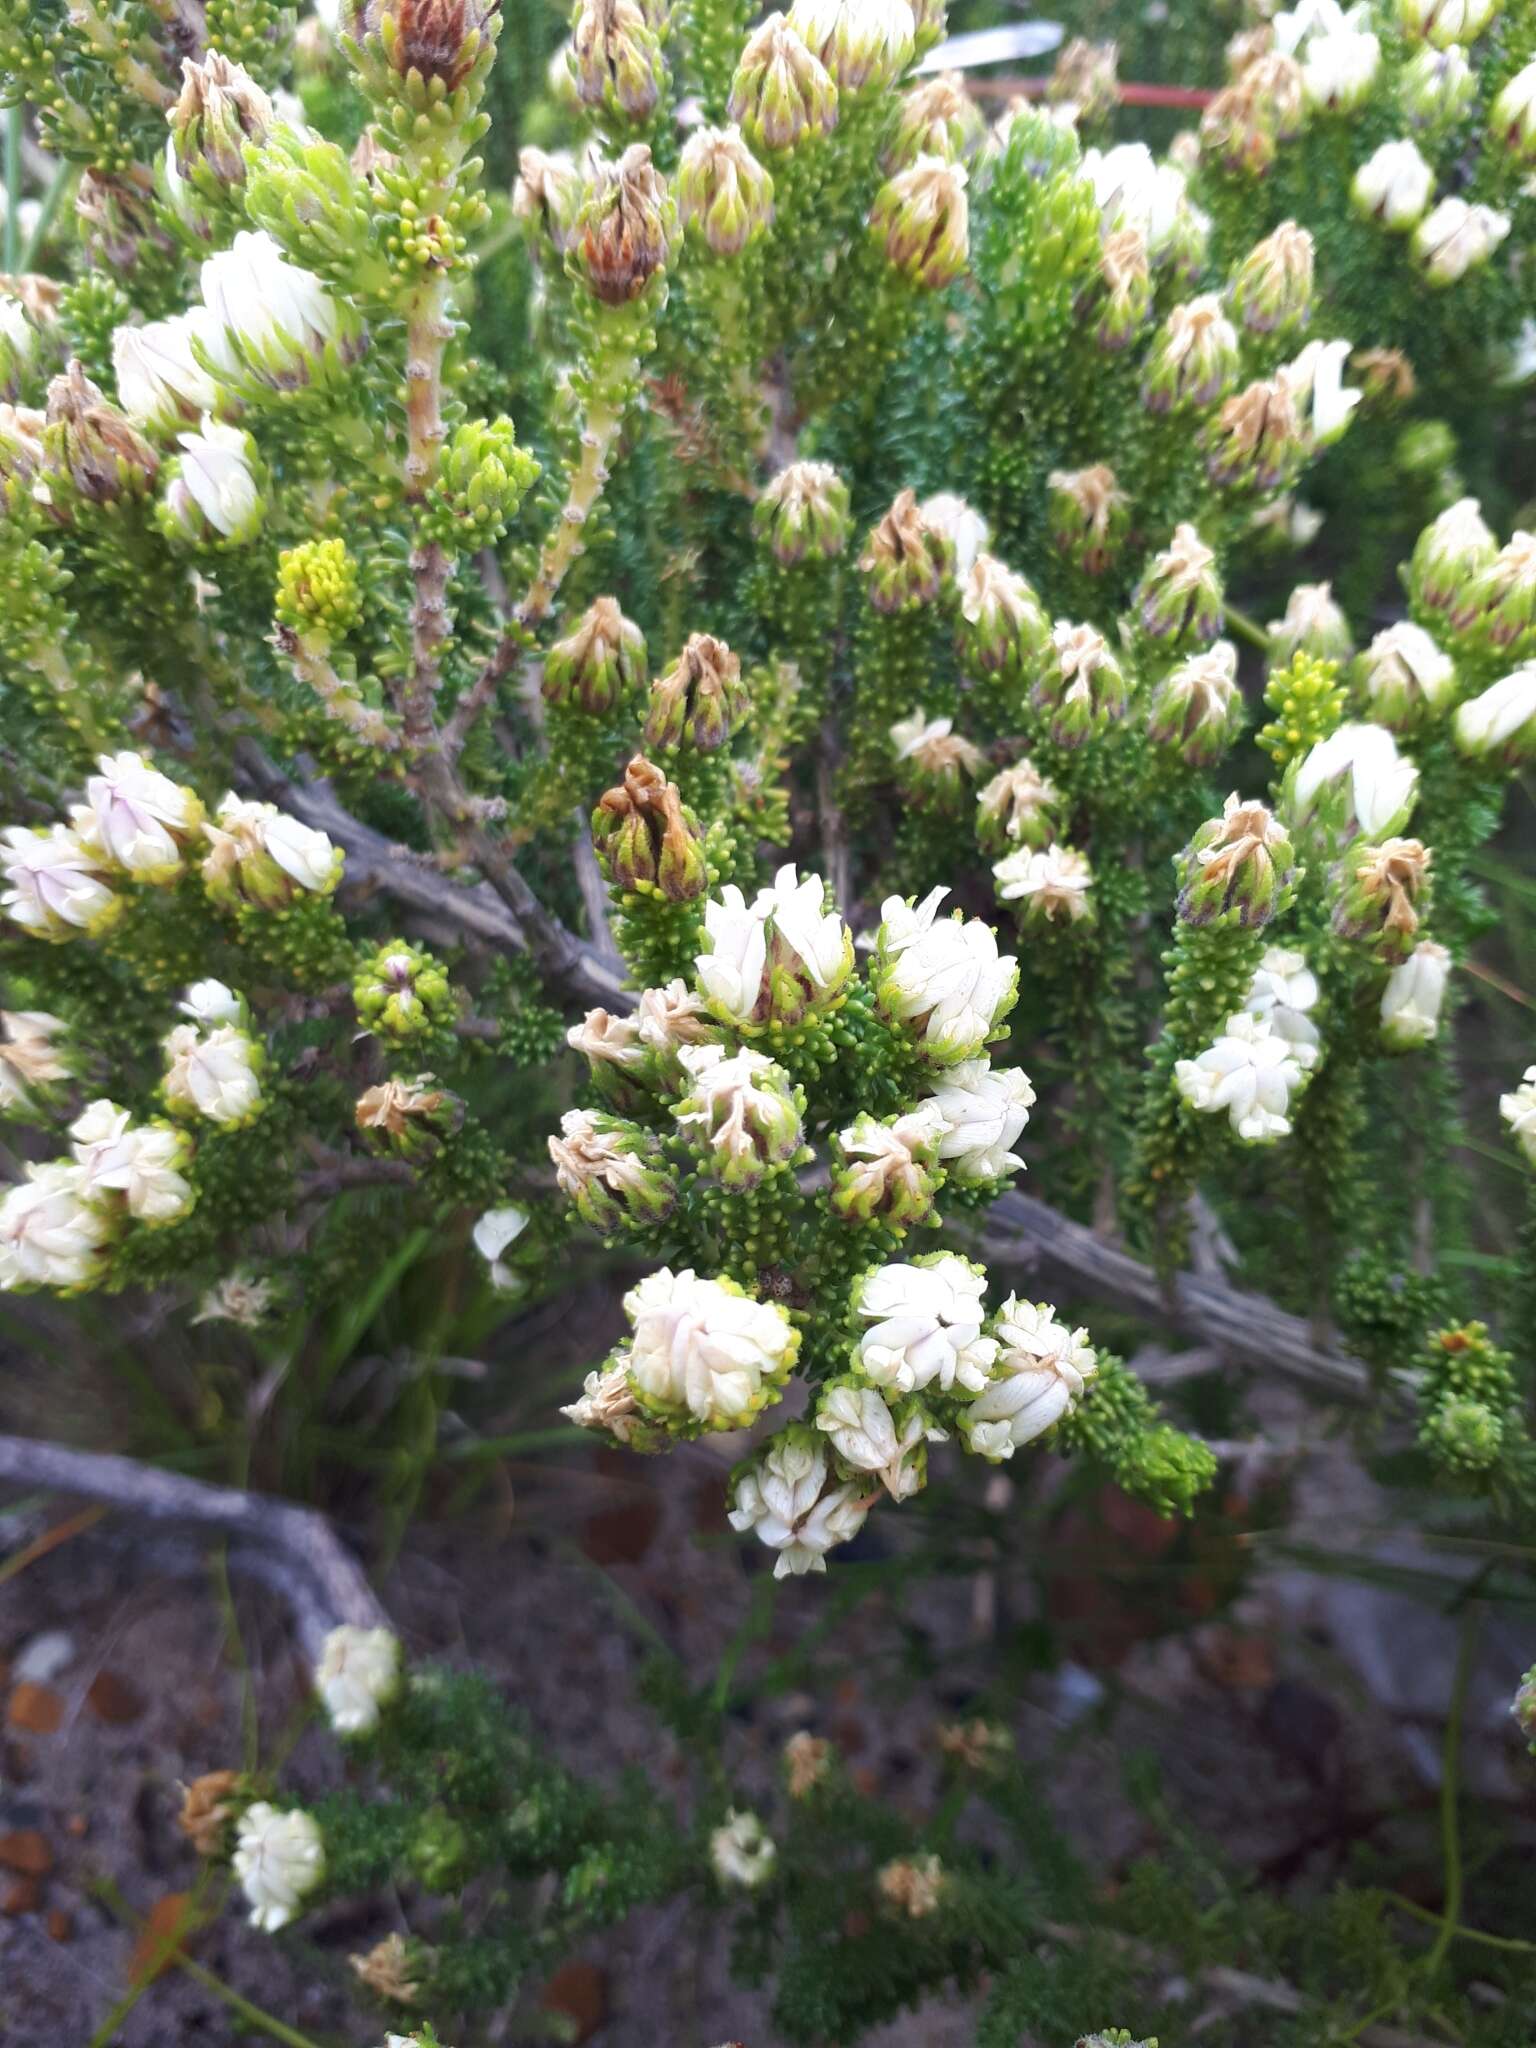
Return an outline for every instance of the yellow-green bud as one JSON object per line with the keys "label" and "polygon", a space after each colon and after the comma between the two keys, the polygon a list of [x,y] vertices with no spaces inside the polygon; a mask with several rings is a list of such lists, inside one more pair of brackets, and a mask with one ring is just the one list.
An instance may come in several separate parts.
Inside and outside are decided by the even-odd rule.
{"label": "yellow-green bud", "polygon": [[542,692],[547,703],[572,705],[591,715],[604,715],[616,709],[623,700],[644,686],[649,671],[646,644],[641,630],[625,617],[615,599],[605,596],[594,600],[571,635],[552,644],[545,658]]}

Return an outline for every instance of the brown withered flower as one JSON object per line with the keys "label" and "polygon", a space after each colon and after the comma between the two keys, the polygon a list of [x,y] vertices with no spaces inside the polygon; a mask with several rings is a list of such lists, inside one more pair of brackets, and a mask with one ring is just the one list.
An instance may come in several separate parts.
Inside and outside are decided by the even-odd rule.
{"label": "brown withered flower", "polygon": [[349,1957],[350,1966],[362,1984],[380,1998],[402,2005],[416,2005],[421,2001],[422,1991],[411,1949],[402,1934],[392,1933],[369,1950]]}
{"label": "brown withered flower", "polygon": [[615,163],[600,165],[583,211],[579,252],[582,268],[595,295],[605,304],[622,305],[640,296],[667,263],[676,229],[676,208],[665,182],[655,170],[648,146],[634,143]]}
{"label": "brown withered flower", "polygon": [[205,1773],[182,1787],[183,1801],[176,1823],[200,1856],[216,1856],[224,1846],[227,1828],[237,1811],[233,1796],[241,1784],[241,1774],[230,1769]]}
{"label": "brown withered flower", "polygon": [[86,376],[79,360],[72,359],[65,372],[52,380],[48,388],[44,441],[50,464],[66,477],[80,496],[98,504],[112,504],[132,492],[147,491],[156,477],[160,461],[151,446],[123,414],[108,402],[103,392]]}

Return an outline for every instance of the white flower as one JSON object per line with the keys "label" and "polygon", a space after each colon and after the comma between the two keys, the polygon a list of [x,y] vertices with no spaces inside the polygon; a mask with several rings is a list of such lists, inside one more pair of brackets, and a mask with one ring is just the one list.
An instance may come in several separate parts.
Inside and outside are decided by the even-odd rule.
{"label": "white flower", "polygon": [[902,1501],[921,1489],[926,1477],[926,1460],[913,1455],[928,1442],[946,1442],[946,1433],[929,1423],[915,1404],[907,1409],[899,1425],[883,1393],[876,1388],[839,1385],[826,1390],[817,1407],[813,1423],[827,1435],[844,1465],[878,1478],[894,1501]]}
{"label": "white flower", "polygon": [[214,360],[220,336],[219,324],[207,307],[198,305],[182,313],[137,327],[121,326],[113,334],[113,362],[118,401],[124,412],[139,426],[153,428],[194,420],[218,405],[220,387],[198,359],[197,344]]}
{"label": "white flower", "polygon": [[250,1906],[250,1924],[264,1932],[275,1932],[288,1924],[300,1909],[302,1899],[322,1880],[325,1869],[324,1845],[319,1826],[311,1815],[299,1809],[283,1811],[266,1802],[257,1802],[240,1817],[232,1867]]}
{"label": "white flower", "polygon": [[1025,1126],[1036,1093],[1027,1075],[1018,1068],[993,1069],[985,1058],[961,1063],[945,1072],[933,1086],[932,1097],[947,1124],[939,1143],[938,1154],[958,1181],[984,1181],[1023,1168],[1024,1161],[1011,1150]]}
{"label": "white flower", "polygon": [[82,844],[92,852],[138,876],[156,881],[174,875],[181,866],[183,845],[201,821],[202,807],[196,795],[156,770],[136,751],[99,756],[97,774],[86,780],[87,805],[74,807],[73,822]]}
{"label": "white flower", "polygon": [[1287,1042],[1300,1067],[1310,1069],[1318,1059],[1319,1035],[1308,1013],[1315,1007],[1319,996],[1318,983],[1301,952],[1273,946],[1266,951],[1254,973],[1243,1007],[1249,1015],[1268,1020],[1278,1036]]}
{"label": "white flower", "polygon": [[1459,280],[1469,269],[1487,260],[1510,231],[1511,217],[1484,204],[1471,204],[1458,197],[1449,197],[1441,201],[1414,229],[1413,254],[1423,263],[1430,282],[1445,285]]}
{"label": "white flower", "polygon": [[689,1108],[676,1107],[673,1114],[680,1128],[697,1127],[698,1141],[717,1155],[717,1164],[729,1184],[740,1174],[757,1178],[766,1162],[784,1160],[799,1147],[801,1118],[786,1075],[768,1056],[745,1047],[731,1056],[718,1044],[680,1046],[678,1058],[686,1072]]}
{"label": "white flower", "polygon": [[161,1126],[133,1126],[129,1113],[104,1097],[89,1104],[68,1128],[74,1155],[81,1172],[80,1193],[89,1200],[106,1193],[122,1193],[131,1216],[147,1223],[169,1223],[185,1213],[193,1202],[192,1188],[179,1170],[187,1162],[189,1147],[184,1134]]}
{"label": "white flower", "polygon": [[214,819],[203,825],[212,850],[204,866],[205,878],[247,890],[255,901],[280,908],[287,883],[321,894],[333,889],[341,872],[341,856],[327,835],[278,810],[273,804],[242,799],[231,791],[221,800]]}
{"label": "white flower", "polygon": [[30,366],[36,347],[37,333],[21,301],[7,292],[0,290],[0,381],[9,386],[9,395],[14,397],[21,384],[23,372]]}
{"label": "white flower", "polygon": [[644,1424],[630,1384],[627,1361],[621,1358],[602,1371],[589,1371],[585,1377],[581,1396],[574,1402],[561,1407],[560,1412],[578,1427],[608,1433],[621,1443],[628,1444],[635,1440]]}
{"label": "white flower", "polygon": [[996,1341],[982,1335],[986,1276],[956,1255],[943,1252],[922,1262],[887,1264],[865,1275],[856,1288],[853,1303],[856,1313],[872,1325],[859,1339],[858,1368],[871,1383],[900,1396],[932,1386],[941,1392],[977,1391],[984,1385],[997,1350]]}
{"label": "white flower", "polygon": [[339,1735],[366,1734],[378,1726],[381,1709],[396,1696],[400,1683],[401,1655],[399,1640],[388,1629],[341,1625],[327,1633],[313,1679],[333,1730]]}
{"label": "white flower", "polygon": [[100,1269],[100,1254],[109,1236],[108,1220],[86,1202],[82,1193],[80,1168],[70,1160],[26,1167],[27,1179],[6,1189],[0,1201],[0,1292],[45,1285],[59,1290],[91,1286]]}
{"label": "white flower", "polygon": [[1017,961],[999,953],[993,930],[978,919],[936,918],[937,908],[949,889],[940,885],[915,909],[895,895],[884,902],[877,940],[876,992],[885,1015],[906,1024],[932,1058],[945,1065],[977,1057],[1014,1001],[1017,988]]}
{"label": "white flower", "polygon": [[475,1249],[487,1263],[492,1286],[499,1292],[520,1291],[523,1284],[520,1276],[503,1262],[503,1254],[526,1227],[530,1219],[527,1211],[515,1205],[506,1205],[483,1213],[474,1225],[472,1239]]}
{"label": "white flower", "polygon": [[961,1412],[961,1430],[971,1451],[995,1461],[1009,1458],[1017,1450],[1049,1429],[1073,1408],[1099,1363],[1084,1328],[1067,1329],[1050,1306],[1010,1296],[999,1312],[995,1330],[1001,1347],[988,1384]]}
{"label": "white flower", "polygon": [[753,1813],[730,1809],[722,1825],[713,1830],[710,1837],[710,1858],[716,1875],[723,1884],[748,1889],[756,1888],[771,1875],[776,1861],[776,1848],[759,1818]]}
{"label": "white flower", "polygon": [[1021,847],[993,863],[994,886],[1000,900],[1019,903],[1048,922],[1075,923],[1089,914],[1093,873],[1088,859],[1076,850],[1054,842],[1044,849]]}
{"label": "white flower", "polygon": [[569,1027],[566,1034],[567,1045],[584,1056],[595,1070],[600,1062],[622,1070],[644,1066],[648,1050],[641,1039],[639,1026],[634,1018],[623,1015],[613,1015],[600,1007],[587,1013],[581,1024]]}
{"label": "white flower", "polygon": [[1500,0],[1400,0],[1399,11],[1406,29],[1413,35],[1426,35],[1435,46],[1442,48],[1461,43],[1470,43],[1482,34],[1500,5]]}
{"label": "white flower", "polygon": [[1317,445],[1326,446],[1344,432],[1354,408],[1361,402],[1362,391],[1343,384],[1343,371],[1353,345],[1343,339],[1326,342],[1310,341],[1292,362],[1282,366],[1278,373],[1295,403],[1298,418],[1306,423]]}
{"label": "white flower", "polygon": [[1358,666],[1371,707],[1400,720],[1418,709],[1438,710],[1450,700],[1455,690],[1455,666],[1452,658],[1441,650],[1427,631],[1413,622],[1404,619],[1374,636]]}
{"label": "white flower", "polygon": [[1536,724],[1536,663],[1528,663],[1511,672],[1477,696],[1459,706],[1454,720],[1457,745],[1470,754],[1483,754],[1503,746],[1527,725]]}
{"label": "white flower", "polygon": [[716,1027],[697,996],[679,977],[663,987],[645,989],[639,996],[635,1014],[635,1030],[640,1046],[662,1056],[675,1055],[683,1045],[707,1042],[715,1036]]}
{"label": "white flower", "polygon": [[1276,49],[1286,55],[1295,55],[1311,37],[1335,35],[1368,25],[1370,17],[1369,4],[1358,4],[1346,10],[1335,0],[1301,0],[1294,10],[1276,12],[1273,23]]}
{"label": "white flower", "polygon": [[67,1029],[63,1020],[45,1011],[0,1011],[0,1113],[31,1106],[31,1086],[67,1078],[69,1070],[54,1048],[54,1039]]}
{"label": "white flower", "polygon": [[225,538],[248,539],[259,526],[264,503],[251,465],[252,441],[243,430],[205,416],[198,431],[179,434],[180,460],[179,481],[206,525]]}
{"label": "white flower", "polygon": [[275,239],[265,231],[237,233],[232,246],[205,259],[201,269],[202,299],[212,317],[209,356],[218,372],[237,376],[242,366],[266,382],[284,387],[309,381],[308,358],[317,357],[342,334],[343,324],[336,303],[313,274],[287,261]]}
{"label": "white flower", "polygon": [[1079,173],[1091,182],[1100,210],[1101,234],[1106,235],[1131,227],[1142,233],[1149,258],[1156,261],[1172,237],[1187,185],[1183,173],[1171,164],[1158,165],[1146,144],[1135,142],[1116,145],[1107,151],[1094,148],[1084,152]]}
{"label": "white flower", "polygon": [[733,1506],[727,1518],[739,1534],[752,1530],[764,1544],[778,1552],[774,1578],[826,1571],[826,1551],[855,1537],[862,1525],[872,1498],[852,1483],[828,1485],[829,1471],[825,1450],[812,1430],[792,1425],[771,1439],[757,1459],[737,1473],[733,1483]]}
{"label": "white flower", "polygon": [[1381,49],[1379,38],[1367,29],[1347,28],[1330,33],[1308,36],[1302,58],[1303,94],[1309,106],[1330,111],[1349,111],[1359,106],[1370,92],[1380,67]]}
{"label": "white flower", "polygon": [[196,1113],[222,1125],[247,1122],[259,1108],[262,1097],[256,1067],[256,1049],[250,1037],[237,1026],[219,1025],[203,1034],[191,1023],[175,1026],[162,1043],[168,1064],[162,1088],[167,1102],[174,1109]]}
{"label": "white flower", "polygon": [[245,1006],[242,998],[222,982],[209,977],[190,986],[185,997],[177,1006],[181,1013],[196,1023],[205,1026],[241,1023],[245,1015]]}
{"label": "white flower", "polygon": [[1403,231],[1415,224],[1424,213],[1434,189],[1434,172],[1412,140],[1405,139],[1382,144],[1356,172],[1351,189],[1355,200],[1362,210],[1379,218],[1389,228]]}
{"label": "white flower", "polygon": [[1499,1107],[1501,1118],[1509,1125],[1512,1136],[1530,1164],[1536,1168],[1536,1064],[1526,1069],[1521,1085],[1515,1090],[1501,1095]]}
{"label": "white flower", "polygon": [[793,1363],[799,1340],[783,1308],[756,1301],[722,1282],[699,1277],[691,1268],[676,1272],[665,1268],[648,1276],[626,1295],[623,1304],[634,1328],[627,1355],[632,1384],[643,1401],[664,1410],[683,1411],[708,1427],[731,1427],[749,1420],[768,1400]]}
{"label": "white flower", "polygon": [[1294,808],[1297,824],[1306,824],[1333,792],[1345,797],[1346,819],[1354,832],[1374,842],[1391,835],[1407,821],[1416,799],[1419,772],[1411,760],[1399,754],[1392,733],[1370,722],[1343,724],[1311,749],[1298,768],[1294,786]]}
{"label": "white flower", "polygon": [[919,509],[922,520],[948,538],[955,550],[957,580],[968,578],[977,558],[988,545],[990,533],[987,521],[964,500],[952,493],[939,493],[922,502]]}
{"label": "white flower", "polygon": [[720,898],[706,902],[704,915],[707,950],[695,958],[698,985],[705,999],[736,1023],[751,1022],[756,1014],[767,958],[767,934],[764,920],[735,885],[725,885]]}
{"label": "white flower", "polygon": [[7,828],[0,857],[7,883],[0,902],[13,922],[38,935],[63,938],[76,930],[98,930],[117,913],[122,904],[98,872],[96,857],[71,828],[58,824],[43,828]]}
{"label": "white flower", "polygon": [[781,953],[786,947],[818,988],[831,990],[845,977],[851,964],[851,939],[839,912],[825,908],[825,884],[817,876],[799,876],[791,864],[778,869],[773,883],[760,891],[753,909],[770,923]]}
{"label": "white flower", "polygon": [[1384,1042],[1395,1049],[1408,1050],[1430,1043],[1436,1036],[1451,964],[1448,949],[1431,941],[1423,941],[1388,977],[1381,1001],[1380,1014]]}
{"label": "white flower", "polygon": [[273,1282],[267,1278],[254,1276],[242,1270],[237,1270],[218,1281],[202,1295],[197,1311],[190,1320],[195,1324],[211,1321],[229,1321],[244,1327],[256,1327],[271,1310],[274,1296]]}
{"label": "white flower", "polygon": [[1291,1126],[1286,1114],[1291,1093],[1301,1087],[1303,1075],[1291,1045],[1277,1033],[1268,1019],[1241,1012],[1229,1017],[1215,1043],[1195,1060],[1179,1060],[1174,1071],[1178,1092],[1195,1110],[1212,1114],[1227,1109],[1234,1132],[1248,1142],[1263,1142],[1289,1134]]}

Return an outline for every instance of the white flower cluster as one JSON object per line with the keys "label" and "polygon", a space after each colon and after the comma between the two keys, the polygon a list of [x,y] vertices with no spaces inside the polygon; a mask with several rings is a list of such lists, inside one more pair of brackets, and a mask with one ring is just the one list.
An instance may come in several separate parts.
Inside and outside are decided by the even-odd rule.
{"label": "white flower cluster", "polygon": [[324,1842],[317,1821],[303,1809],[281,1810],[266,1802],[257,1802],[246,1809],[239,1820],[232,1866],[250,1908],[250,1925],[272,1934],[289,1924],[301,1909],[303,1899],[322,1881],[325,1870]]}
{"label": "white flower cluster", "polygon": [[399,1641],[388,1629],[341,1625],[327,1633],[314,1673],[315,1687],[334,1732],[346,1736],[369,1734],[378,1726],[382,1710],[397,1696],[401,1681],[401,1654]]}
{"label": "white flower cluster", "polygon": [[785,1311],[776,1304],[756,1301],[729,1282],[702,1277],[693,1271],[664,1268],[640,1281],[624,1298],[633,1334],[618,1356],[635,1397],[646,1410],[709,1430],[742,1426],[777,1396],[798,1352],[799,1338]]}
{"label": "white flower cluster", "polygon": [[0,906],[16,925],[36,936],[56,940],[102,932],[126,905],[114,881],[162,885],[178,878],[199,836],[209,849],[200,869],[212,897],[234,896],[276,909],[300,891],[324,893],[336,886],[343,858],[324,832],[306,826],[268,804],[253,804],[227,794],[213,820],[206,820],[198,797],[153,767],[140,752],[104,753],[86,784],[86,802],[72,806],[69,824],[7,828],[0,846]]}
{"label": "white flower cluster", "polygon": [[1270,1016],[1243,1010],[1230,1015],[1214,1043],[1196,1058],[1177,1061],[1174,1082],[1179,1093],[1194,1111],[1208,1113],[1227,1112],[1234,1132],[1246,1142],[1261,1144],[1290,1134],[1289,1110],[1291,1098],[1303,1085],[1304,1069],[1296,1044],[1284,1036]]}
{"label": "white flower cluster", "polygon": [[1509,1126],[1511,1134],[1530,1165],[1536,1168],[1536,1064],[1525,1070],[1520,1087],[1501,1095],[1499,1106],[1501,1118]]}
{"label": "white flower cluster", "polygon": [[826,909],[824,883],[815,876],[800,876],[787,864],[749,905],[738,887],[729,885],[704,907],[707,949],[696,958],[697,986],[711,1011],[743,1031],[761,1027],[774,1017],[796,1021],[807,1008],[819,1008],[835,999],[852,968],[852,938],[838,912]]}
{"label": "white flower cluster", "polygon": [[937,911],[948,889],[940,885],[915,907],[899,896],[883,902],[871,980],[882,1015],[908,1032],[921,1052],[936,1065],[949,1066],[973,1060],[980,1054],[1017,998],[1018,966],[1013,956],[1000,955],[992,928],[975,918],[938,918]]}

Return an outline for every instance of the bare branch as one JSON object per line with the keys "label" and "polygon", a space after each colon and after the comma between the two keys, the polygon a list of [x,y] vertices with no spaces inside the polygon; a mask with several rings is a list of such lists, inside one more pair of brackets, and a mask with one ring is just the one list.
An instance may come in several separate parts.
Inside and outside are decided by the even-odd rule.
{"label": "bare branch", "polygon": [[1032,1197],[1011,1190],[993,1204],[984,1221],[981,1249],[990,1260],[1032,1268],[1043,1264],[1075,1282],[1078,1295],[1106,1298],[1140,1310],[1157,1323],[1186,1331],[1226,1356],[1295,1378],[1336,1400],[1363,1406],[1375,1397],[1372,1380],[1364,1364],[1342,1352],[1318,1346],[1307,1323],[1281,1310],[1265,1298],[1240,1291],[1219,1279],[1180,1273],[1165,1283],[1153,1269]]}
{"label": "bare branch", "polygon": [[359,1563],[321,1514],[268,1496],[205,1483],[118,1456],[75,1451],[56,1444],[0,1434],[0,1483],[58,1492],[106,1503],[155,1523],[228,1538],[231,1566],[271,1582],[291,1605],[308,1654],[317,1654],[325,1634],[337,1625],[388,1626],[388,1618]]}

